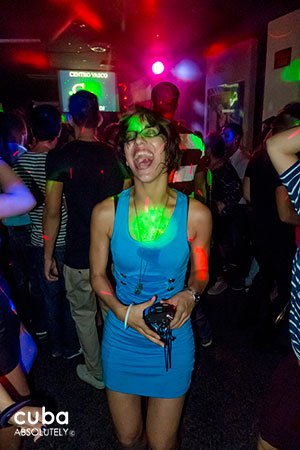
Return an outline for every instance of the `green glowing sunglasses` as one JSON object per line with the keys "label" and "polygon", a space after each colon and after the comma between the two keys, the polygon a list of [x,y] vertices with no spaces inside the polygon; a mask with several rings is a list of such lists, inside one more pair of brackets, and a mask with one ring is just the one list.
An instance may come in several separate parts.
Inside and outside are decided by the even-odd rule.
{"label": "green glowing sunglasses", "polygon": [[133,141],[137,138],[137,135],[139,135],[145,138],[148,138],[157,137],[161,132],[160,128],[158,126],[155,126],[151,127],[146,127],[140,131],[126,131],[124,139],[126,143]]}

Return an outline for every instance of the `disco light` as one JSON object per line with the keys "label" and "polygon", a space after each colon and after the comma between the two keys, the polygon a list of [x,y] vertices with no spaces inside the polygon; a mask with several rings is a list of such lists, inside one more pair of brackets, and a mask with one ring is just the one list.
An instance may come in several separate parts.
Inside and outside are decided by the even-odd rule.
{"label": "disco light", "polygon": [[164,72],[164,65],[161,61],[157,61],[155,62],[154,62],[152,66],[152,70],[155,75],[158,75]]}

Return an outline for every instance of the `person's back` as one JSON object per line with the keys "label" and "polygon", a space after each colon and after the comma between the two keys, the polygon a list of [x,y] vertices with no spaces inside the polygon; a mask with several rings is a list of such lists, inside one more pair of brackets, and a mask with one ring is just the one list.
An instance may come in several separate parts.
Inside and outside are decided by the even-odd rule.
{"label": "person's back", "polygon": [[66,264],[74,268],[89,268],[88,254],[89,250],[90,219],[93,207],[99,202],[111,195],[118,193],[122,190],[123,182],[112,148],[105,144],[98,141],[88,141],[76,140],[67,144],[63,149],[55,151],[48,155],[47,162],[47,179],[63,183],[63,191],[65,195],[68,212],[68,218],[66,242]]}
{"label": "person's back", "polygon": [[295,236],[293,226],[283,223],[280,219],[277,208],[276,199],[276,190],[281,184],[279,177],[272,164],[266,151],[264,149],[257,152],[250,161],[246,171],[246,176],[250,178],[250,192],[251,204],[253,212],[252,217],[254,228],[255,237],[264,243],[266,237],[275,241],[280,239],[279,246],[288,244],[293,247]]}
{"label": "person's back", "polygon": [[[30,215],[32,227],[31,234],[31,241],[33,246],[43,247],[44,242],[43,235],[43,215],[45,200],[46,172],[45,168],[47,155],[55,146],[57,137],[60,130],[60,118],[59,113],[55,108],[50,105],[42,105],[34,109],[32,116],[32,125],[34,132],[34,136],[37,140],[36,144],[31,151],[22,154],[13,165],[13,169],[20,177],[31,191],[36,199],[37,203],[36,207],[29,213]],[[65,242],[67,215],[66,210],[64,205],[62,205],[62,219],[56,245],[63,246]],[[57,124],[53,124],[54,120],[56,120]]]}
{"label": "person's back", "polygon": [[[255,336],[256,345],[274,345],[276,335],[273,323],[272,315],[285,308],[288,301],[291,279],[292,262],[295,252],[295,227],[282,221],[279,214],[281,209],[281,205],[286,203],[288,199],[279,177],[270,160],[265,148],[255,153],[248,165],[245,176],[245,180],[252,210],[253,236],[253,249],[255,258],[259,265],[259,271],[249,292],[249,297],[254,299],[252,305],[258,308],[255,314],[257,322],[257,328]],[[276,284],[276,298],[270,303],[270,294],[273,289]],[[272,133],[276,133],[274,127]],[[283,322],[284,327],[288,324]]]}
{"label": "person's back", "polygon": [[99,142],[95,136],[99,121],[99,107],[97,98],[94,94],[82,90],[71,96],[69,102],[69,110],[73,127],[75,132],[75,140],[69,143],[63,148],[48,155],[46,167],[47,175],[47,183],[45,225],[44,231],[48,238],[45,242],[45,276],[50,282],[53,276],[52,269],[55,265],[53,254],[56,236],[55,232],[60,220],[59,210],[63,193],[65,194],[68,213],[68,217],[66,241],[66,254],[64,272],[67,294],[80,343],[84,354],[85,364],[79,364],[76,369],[78,377],[98,389],[103,389],[99,342],[95,319],[97,311],[97,304],[95,295],[90,284],[89,273],[90,220],[93,207],[107,197],[117,194],[123,189],[123,179],[119,171],[119,167],[111,147]]}

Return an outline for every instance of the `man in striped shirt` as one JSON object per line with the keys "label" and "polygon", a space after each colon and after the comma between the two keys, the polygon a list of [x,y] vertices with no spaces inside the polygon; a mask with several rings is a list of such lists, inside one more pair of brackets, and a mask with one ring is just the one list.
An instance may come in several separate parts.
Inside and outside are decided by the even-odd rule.
{"label": "man in striped shirt", "polygon": [[203,140],[199,135],[199,132],[196,134],[184,127],[180,121],[173,120],[177,109],[180,93],[176,85],[170,82],[160,82],[152,88],[151,97],[153,105],[153,110],[157,112],[167,119],[170,120],[180,135],[181,143],[180,141],[181,156],[180,165],[178,170],[171,173],[169,179],[169,185],[191,197],[194,197],[203,202],[205,201],[204,197],[205,181],[204,183],[203,173],[205,166],[203,158],[205,148]]}
{"label": "man in striped shirt", "polygon": [[[64,356],[69,359],[79,353],[79,344],[75,329],[75,325],[70,313],[69,303],[66,298],[63,276],[61,271],[57,280],[51,282],[47,281],[44,275],[44,261],[43,252],[44,240],[48,238],[43,235],[43,216],[45,201],[46,174],[45,169],[47,154],[55,148],[61,127],[59,110],[50,105],[39,105],[33,111],[31,121],[32,130],[36,143],[32,150],[21,155],[14,166],[14,170],[22,179],[36,198],[37,205],[30,213],[32,227],[31,236],[32,251],[31,266],[31,293],[35,307],[46,312],[48,330],[53,357]],[[55,255],[58,268],[62,269],[64,261],[67,214],[64,204],[62,204],[62,217],[56,242]]]}
{"label": "man in striped shirt", "polygon": [[[291,301],[289,323],[291,341],[294,353],[281,360],[273,375],[270,388],[263,409],[260,426],[260,433],[258,445],[258,450],[298,450],[300,446],[300,319],[300,249],[298,248],[294,260],[292,273],[291,292]],[[267,141],[267,150],[272,163],[277,171],[295,209],[291,215],[292,221],[297,223],[300,217],[300,162],[299,158],[300,144],[300,102],[296,102],[286,105],[277,116],[287,129],[273,136]]]}

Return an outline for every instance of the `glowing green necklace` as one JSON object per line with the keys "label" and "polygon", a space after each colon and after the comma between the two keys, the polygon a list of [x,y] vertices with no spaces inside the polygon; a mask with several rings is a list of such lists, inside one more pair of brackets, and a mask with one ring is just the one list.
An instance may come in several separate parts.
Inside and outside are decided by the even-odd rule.
{"label": "glowing green necklace", "polygon": [[132,223],[132,229],[139,242],[148,242],[155,241],[159,235],[163,233],[168,225],[169,217],[165,213],[167,206],[169,198],[169,194],[167,194],[167,198],[164,206],[159,208],[149,208],[144,212],[138,214],[135,199],[133,196],[133,200],[135,212],[135,219]]}
{"label": "glowing green necklace", "polygon": [[[149,242],[154,241],[158,238],[159,234],[165,231],[167,219],[164,214],[168,204],[169,194],[167,194],[167,198],[164,207],[156,209],[148,209],[147,213],[138,215],[135,199],[133,196],[133,202],[134,204],[136,224],[138,240],[140,242]],[[140,265],[139,272],[139,279],[134,291],[135,294],[140,294],[143,289],[143,280],[148,264],[148,260],[144,264],[143,253],[143,249],[142,252]],[[157,227],[154,226],[157,221],[158,217],[158,211],[160,211],[160,215],[159,222]],[[165,222],[162,228],[163,218],[165,218]],[[149,217],[150,219],[150,231],[149,228]],[[141,219],[142,223],[139,223]]]}

